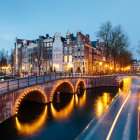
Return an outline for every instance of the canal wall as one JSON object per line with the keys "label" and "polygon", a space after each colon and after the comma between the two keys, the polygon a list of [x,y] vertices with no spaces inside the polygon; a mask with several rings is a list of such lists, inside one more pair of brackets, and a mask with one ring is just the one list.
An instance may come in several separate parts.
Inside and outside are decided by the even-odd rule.
{"label": "canal wall", "polygon": [[[9,91],[0,95],[0,123],[9,118],[17,114],[18,108],[23,99],[28,96],[28,100],[29,99],[33,101],[35,101],[43,103],[48,103],[52,102],[53,98],[53,96],[58,89],[60,90],[68,92],[68,90],[72,91],[74,93],[76,92],[78,87],[79,83],[83,83],[85,89],[97,87],[106,86],[118,86],[118,81],[116,76],[107,76],[105,77],[95,77],[73,78],[67,78],[58,80],[54,80],[50,82],[48,82],[41,84],[26,87],[17,89],[15,90]],[[35,96],[34,92],[37,92],[41,95],[39,96]],[[61,89],[57,87],[61,87],[60,86],[62,85]],[[29,95],[31,96],[29,98],[28,94]]]}

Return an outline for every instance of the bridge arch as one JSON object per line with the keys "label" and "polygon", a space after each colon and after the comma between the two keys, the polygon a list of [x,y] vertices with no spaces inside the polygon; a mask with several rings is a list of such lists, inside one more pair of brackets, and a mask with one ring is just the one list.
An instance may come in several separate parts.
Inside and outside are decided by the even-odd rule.
{"label": "bridge arch", "polygon": [[43,103],[47,103],[47,97],[45,93],[40,89],[32,89],[30,90],[29,90],[20,95],[16,100],[13,110],[13,114],[16,115],[17,115],[17,114],[19,110],[19,108],[23,100],[35,101],[36,102]]}
{"label": "bridge arch", "polygon": [[46,105],[43,111],[36,119],[31,122],[25,122],[27,123],[20,122],[20,121],[16,115],[15,119],[16,127],[18,131],[19,134],[25,136],[31,136],[37,133],[38,132],[43,128],[46,123],[47,119],[47,105]]}
{"label": "bridge arch", "polygon": [[78,91],[78,88],[86,89],[86,84],[84,80],[85,79],[79,79],[76,84],[75,89],[75,93],[79,92]]}
{"label": "bridge arch", "polygon": [[53,101],[54,94],[58,91],[59,92],[65,92],[74,93],[74,88],[72,83],[68,81],[64,81],[60,82],[52,89],[51,94],[50,101]]}

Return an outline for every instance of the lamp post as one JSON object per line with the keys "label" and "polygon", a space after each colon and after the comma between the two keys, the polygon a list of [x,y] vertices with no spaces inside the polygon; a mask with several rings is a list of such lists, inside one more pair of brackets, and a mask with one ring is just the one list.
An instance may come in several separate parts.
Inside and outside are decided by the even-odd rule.
{"label": "lamp post", "polygon": [[101,68],[102,62],[99,62],[100,68],[100,77],[101,75]]}

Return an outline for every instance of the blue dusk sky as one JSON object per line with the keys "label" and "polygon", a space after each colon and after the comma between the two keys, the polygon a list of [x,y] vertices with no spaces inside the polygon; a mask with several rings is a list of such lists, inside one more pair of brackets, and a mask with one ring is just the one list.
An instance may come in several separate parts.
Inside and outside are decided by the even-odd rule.
{"label": "blue dusk sky", "polygon": [[76,30],[81,30],[85,35],[86,33],[90,34],[90,40],[96,40],[96,34],[95,34],[98,30],[101,24],[109,20],[114,26],[120,24],[121,24],[123,28],[127,33],[129,37],[130,43],[130,47],[133,51],[134,58],[140,58],[136,53],[136,48],[140,39],[140,0],[0,0],[0,49],[4,48],[10,51],[14,46],[14,42],[16,37],[22,39],[36,39],[39,35],[43,35],[48,34],[53,37],[55,32],[61,32],[61,35],[64,36],[68,30],[72,33],[76,34]]}

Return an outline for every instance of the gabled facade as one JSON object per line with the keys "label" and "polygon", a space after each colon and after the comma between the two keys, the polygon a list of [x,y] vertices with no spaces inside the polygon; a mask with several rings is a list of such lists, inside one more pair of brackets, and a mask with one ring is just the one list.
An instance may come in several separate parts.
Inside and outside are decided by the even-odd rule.
{"label": "gabled facade", "polygon": [[64,40],[63,54],[63,71],[73,72],[73,65],[74,63],[73,64],[74,56],[73,52],[75,44],[75,39],[76,39],[72,33],[71,35],[69,31],[68,33],[67,31],[65,41]]}
{"label": "gabled facade", "polygon": [[57,33],[55,33],[53,45],[52,51],[53,49],[52,53],[53,65],[53,71],[56,72],[62,72],[63,70],[63,45],[64,37],[63,39],[58,31]]}

